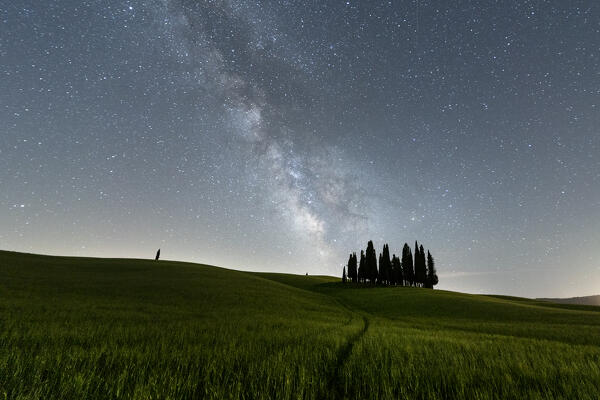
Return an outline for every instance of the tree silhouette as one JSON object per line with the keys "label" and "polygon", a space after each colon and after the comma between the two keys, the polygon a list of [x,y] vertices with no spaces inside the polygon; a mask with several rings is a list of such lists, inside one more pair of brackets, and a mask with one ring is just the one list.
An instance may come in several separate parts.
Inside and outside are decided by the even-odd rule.
{"label": "tree silhouette", "polygon": [[428,250],[427,252],[426,269],[426,277],[425,282],[423,286],[425,288],[432,288],[430,276],[430,273],[428,263],[430,254]]}
{"label": "tree silhouette", "polygon": [[347,272],[348,278],[351,282],[353,279],[353,256],[351,252],[347,263],[348,270]]}
{"label": "tree silhouette", "polygon": [[155,257],[155,261],[158,261],[160,257],[160,249],[158,249],[158,250]]}
{"label": "tree silhouette", "polygon": [[356,253],[351,253],[349,257],[348,264],[348,279],[352,282],[357,282],[357,266]]}
{"label": "tree silhouette", "polygon": [[433,257],[428,250],[427,255],[428,277],[428,282],[429,285],[432,290],[434,286],[438,284],[438,278],[435,267],[435,262]]}
{"label": "tree silhouette", "polygon": [[366,266],[365,255],[363,250],[361,250],[360,260],[359,264],[358,273],[358,281],[360,282],[364,282],[366,278]]}
{"label": "tree silhouette", "polygon": [[416,240],[415,242],[414,257],[413,265],[414,269],[414,280],[415,286],[419,286],[421,276],[420,272],[420,268],[419,261],[420,263],[419,248]]}
{"label": "tree silhouette", "polygon": [[422,287],[425,286],[427,278],[427,270],[425,258],[424,249],[422,245],[419,247],[415,241],[414,270],[415,268],[415,281],[417,285]]}
{"label": "tree silhouette", "polygon": [[378,281],[376,281],[380,284],[384,284],[383,280],[384,280],[383,276],[384,272],[383,261],[383,254],[381,253],[379,253],[379,264],[378,262],[379,267],[378,276]]}
{"label": "tree silhouette", "polygon": [[426,258],[425,251],[422,244],[421,243],[419,252],[420,254],[420,262],[423,275],[423,286],[425,285],[427,281],[428,271],[427,272]]}
{"label": "tree silhouette", "polygon": [[366,253],[366,266],[365,264],[367,276],[366,277],[370,282],[374,284],[376,282],[378,274],[377,267],[377,258],[375,249],[372,241],[369,241],[367,246]]}
{"label": "tree silhouette", "polygon": [[389,249],[389,245],[384,243],[383,252],[380,257],[379,268],[379,279],[380,283],[385,284],[390,284],[392,272]]}
{"label": "tree silhouette", "polygon": [[392,258],[391,265],[391,271],[392,269],[391,277],[392,275],[391,283],[395,285],[403,285],[403,279],[402,266],[399,258],[394,254]]}
{"label": "tree silhouette", "polygon": [[414,285],[414,278],[413,259],[412,252],[410,248],[407,243],[404,244],[402,255],[402,269],[404,281],[404,286],[410,286]]}
{"label": "tree silhouette", "polygon": [[415,240],[415,250],[414,259],[411,247],[406,242],[402,249],[401,257],[394,255],[390,258],[389,244],[383,244],[383,250],[379,255],[379,261],[372,241],[368,240],[367,249],[360,251],[360,261],[358,261],[356,253],[351,253],[346,267],[344,267],[342,279],[345,282],[349,281],[382,285],[412,286],[430,288],[438,284],[438,280],[434,260],[429,250],[426,257],[424,247]]}
{"label": "tree silhouette", "polygon": [[396,274],[394,262],[395,255],[394,253],[391,257],[388,269],[388,283],[391,287],[392,286],[396,284]]}

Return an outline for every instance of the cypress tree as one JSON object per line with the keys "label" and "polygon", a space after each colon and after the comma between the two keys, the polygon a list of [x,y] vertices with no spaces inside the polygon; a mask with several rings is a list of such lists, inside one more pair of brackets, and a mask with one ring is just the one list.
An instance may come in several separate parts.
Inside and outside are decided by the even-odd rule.
{"label": "cypress tree", "polygon": [[357,280],[357,274],[356,257],[356,253],[351,253],[349,257],[348,264],[348,279],[352,282],[356,282]]}
{"label": "cypress tree", "polygon": [[415,287],[418,284],[417,277],[418,264],[419,260],[419,256],[418,251],[419,251],[417,241],[415,241],[415,248],[413,258],[413,271],[414,271],[413,275]]}
{"label": "cypress tree", "polygon": [[346,283],[347,279],[346,271],[346,267],[343,268],[342,282],[345,283]]}
{"label": "cypress tree", "polygon": [[356,283],[358,280],[358,275],[357,268],[358,270],[357,263],[357,258],[356,253],[352,253],[351,257],[352,261],[352,273],[351,280]]}
{"label": "cypress tree", "polygon": [[367,246],[366,255],[366,272],[367,276],[366,277],[370,282],[374,284],[376,282],[378,273],[377,268],[377,258],[375,249],[372,241],[369,241]]}
{"label": "cypress tree", "polygon": [[434,286],[438,284],[438,278],[437,273],[435,267],[435,263],[434,259],[430,253],[428,250],[427,255],[428,277],[428,284],[432,290]]}
{"label": "cypress tree", "polygon": [[421,260],[419,252],[419,247],[417,241],[415,241],[414,260],[414,278],[415,286],[420,286],[421,282],[422,284],[423,277],[421,269],[420,260]]}
{"label": "cypress tree", "polygon": [[407,245],[405,244],[402,249],[401,260],[402,274],[403,278],[401,284],[402,286],[406,286],[408,278],[407,267],[406,263],[407,261]]}
{"label": "cypress tree", "polygon": [[381,252],[379,255],[379,266],[378,283],[381,284],[383,283],[384,268],[383,263],[383,255]]}
{"label": "cypress tree", "polygon": [[389,285],[395,285],[396,283],[396,268],[394,259],[396,258],[395,254],[393,254],[390,260],[389,268],[388,273],[389,281]]}
{"label": "cypress tree", "polygon": [[422,286],[425,287],[427,280],[428,273],[427,271],[426,258],[425,251],[421,243],[419,250],[420,260],[419,262],[421,271],[422,272],[420,272],[422,276]]}
{"label": "cypress tree", "polygon": [[409,256],[408,256],[411,262],[409,264],[409,270],[410,284],[411,286],[415,286],[416,285],[414,269],[414,258],[412,252],[412,251],[409,247]]}
{"label": "cypress tree", "polygon": [[392,269],[389,251],[389,245],[385,244],[383,248],[382,258],[380,261],[379,269],[380,281],[384,284],[390,284],[392,277]]}
{"label": "cypress tree", "polygon": [[361,250],[360,260],[358,270],[358,281],[360,282],[364,282],[366,278],[366,268],[365,255],[363,250]]}
{"label": "cypress tree", "polygon": [[407,243],[404,244],[402,255],[402,269],[403,275],[404,285],[408,286],[412,286],[414,283],[414,278],[413,259],[412,252],[410,248]]}
{"label": "cypress tree", "polygon": [[352,253],[350,253],[349,258],[347,264],[347,265],[348,271],[347,269],[348,278],[352,279],[352,261],[353,263]]}
{"label": "cypress tree", "polygon": [[392,280],[392,284],[397,285],[403,285],[403,279],[402,266],[399,258],[394,254],[392,258],[391,265],[392,274],[391,272]]}
{"label": "cypress tree", "polygon": [[426,269],[426,277],[424,287],[427,288],[432,288],[431,283],[429,268],[428,263],[430,254],[428,250],[427,253],[427,260],[425,261]]}
{"label": "cypress tree", "polygon": [[424,250],[421,244],[420,248],[415,240],[414,268],[415,274],[415,281],[417,285],[421,287],[425,286],[427,275]]}

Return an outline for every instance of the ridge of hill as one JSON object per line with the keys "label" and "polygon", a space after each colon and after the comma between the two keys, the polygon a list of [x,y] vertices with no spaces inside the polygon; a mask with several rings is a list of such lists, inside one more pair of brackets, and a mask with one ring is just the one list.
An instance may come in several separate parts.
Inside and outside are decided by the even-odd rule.
{"label": "ridge of hill", "polygon": [[600,295],[593,295],[591,296],[586,296],[566,298],[538,298],[537,300],[557,303],[568,304],[584,305],[595,306],[600,306]]}

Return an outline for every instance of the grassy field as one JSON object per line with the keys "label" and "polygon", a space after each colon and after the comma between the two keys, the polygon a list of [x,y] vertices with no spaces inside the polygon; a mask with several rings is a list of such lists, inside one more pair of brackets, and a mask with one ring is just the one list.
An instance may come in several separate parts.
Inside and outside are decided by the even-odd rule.
{"label": "grassy field", "polygon": [[515,398],[524,399],[600,399],[600,308],[558,304],[515,298],[470,295],[443,291],[408,288],[361,288],[341,284],[332,278],[243,272],[193,264],[164,261],[51,257],[0,251],[0,399],[179,399],[183,398],[238,399],[446,398],[477,399]]}

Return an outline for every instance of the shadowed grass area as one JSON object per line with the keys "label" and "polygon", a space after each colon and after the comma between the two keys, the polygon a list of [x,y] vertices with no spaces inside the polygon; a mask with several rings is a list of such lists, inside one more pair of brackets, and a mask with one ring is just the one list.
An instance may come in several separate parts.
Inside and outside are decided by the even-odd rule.
{"label": "shadowed grass area", "polygon": [[159,398],[331,399],[336,398],[598,398],[600,377],[600,314],[596,309],[516,298],[471,295],[435,290],[408,288],[365,288],[339,284],[336,278],[281,274],[243,272],[202,265],[164,261],[52,257],[0,251],[0,396],[13,399],[118,398],[154,399]]}

